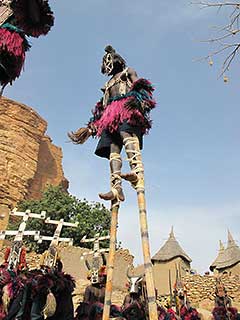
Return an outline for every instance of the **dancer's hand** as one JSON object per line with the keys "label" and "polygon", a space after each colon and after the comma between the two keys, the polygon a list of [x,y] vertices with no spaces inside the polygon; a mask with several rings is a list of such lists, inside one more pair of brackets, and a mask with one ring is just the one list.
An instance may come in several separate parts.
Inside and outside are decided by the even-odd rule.
{"label": "dancer's hand", "polygon": [[74,132],[70,132],[69,131],[68,136],[74,144],[81,144],[85,143],[90,136],[93,135],[92,130],[91,128],[87,127],[82,127],[84,128],[80,128],[76,131]]}
{"label": "dancer's hand", "polygon": [[94,124],[90,123],[88,126],[89,131],[91,135],[95,135],[97,130],[96,131],[96,126],[95,128]]}

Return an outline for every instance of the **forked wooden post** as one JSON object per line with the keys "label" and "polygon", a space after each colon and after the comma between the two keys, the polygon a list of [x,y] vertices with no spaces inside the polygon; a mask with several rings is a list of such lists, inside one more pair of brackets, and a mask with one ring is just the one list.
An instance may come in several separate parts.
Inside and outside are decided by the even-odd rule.
{"label": "forked wooden post", "polygon": [[110,312],[112,293],[113,282],[113,278],[114,264],[116,247],[117,233],[118,218],[119,204],[116,200],[113,200],[111,206],[111,213],[112,217],[111,218],[110,239],[110,245],[108,258],[107,267],[107,278],[105,294],[104,307],[102,320],[109,320],[110,316]]}

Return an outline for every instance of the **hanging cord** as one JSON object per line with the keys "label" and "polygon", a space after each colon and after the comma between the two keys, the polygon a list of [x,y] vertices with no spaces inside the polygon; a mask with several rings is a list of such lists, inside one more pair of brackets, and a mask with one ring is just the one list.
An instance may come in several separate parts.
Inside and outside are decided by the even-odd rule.
{"label": "hanging cord", "polygon": [[[111,190],[113,193],[114,197],[116,200],[116,201],[113,206],[118,206],[120,202],[119,197],[119,196],[117,188],[120,187],[121,189],[121,175],[120,177],[121,172],[122,171],[118,170],[113,172],[112,171],[110,180],[111,182]],[[110,163],[113,161],[117,161],[121,163],[119,164],[122,164],[122,160],[120,154],[116,153],[111,153],[110,156]],[[120,166],[121,168],[121,165]]]}
{"label": "hanging cord", "polygon": [[[137,190],[141,189],[144,190],[144,169],[139,145],[139,141],[137,137],[127,137],[123,139],[123,144],[124,142],[126,152],[128,157],[127,161],[129,162],[132,172],[136,174],[136,181],[131,182],[132,187]],[[128,149],[128,147],[130,148],[132,149]],[[132,156],[129,155],[132,154]]]}

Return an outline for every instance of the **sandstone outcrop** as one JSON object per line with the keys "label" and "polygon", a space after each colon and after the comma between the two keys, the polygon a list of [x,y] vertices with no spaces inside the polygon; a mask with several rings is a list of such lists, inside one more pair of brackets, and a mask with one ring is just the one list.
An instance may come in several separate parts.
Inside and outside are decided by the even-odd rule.
{"label": "sandstone outcrop", "polygon": [[11,207],[15,206],[20,200],[27,199],[36,199],[41,196],[41,192],[47,184],[56,185],[62,185],[66,190],[68,186],[68,182],[64,177],[62,166],[62,152],[60,148],[53,145],[50,138],[45,135],[47,127],[47,122],[39,116],[35,110],[27,106],[3,97],[0,99],[0,204],[5,204]]}

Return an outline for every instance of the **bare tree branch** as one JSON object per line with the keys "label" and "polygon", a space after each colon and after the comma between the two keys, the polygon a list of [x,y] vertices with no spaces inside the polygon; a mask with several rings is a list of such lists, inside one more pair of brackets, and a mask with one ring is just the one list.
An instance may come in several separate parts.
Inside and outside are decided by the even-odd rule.
{"label": "bare tree branch", "polygon": [[206,7],[215,7],[230,6],[234,6],[240,8],[240,2],[223,2],[213,3],[205,2],[199,1],[201,2],[192,2],[192,4],[196,4]]}
{"label": "bare tree branch", "polygon": [[[218,45],[219,48],[206,56],[199,60],[210,60],[209,64],[211,65],[213,64],[212,57],[217,55],[221,55],[221,54],[225,55],[222,65],[220,76],[226,78],[225,73],[229,70],[231,65],[237,54],[239,54],[240,48],[240,41],[239,35],[240,29],[239,25],[240,19],[240,2],[226,1],[211,2],[205,1],[201,1],[197,2],[194,2],[194,4],[200,5],[201,8],[208,8],[213,7],[219,10],[225,8],[230,8],[231,12],[229,16],[227,16],[229,20],[226,24],[219,27],[217,31],[219,35],[201,42],[210,43],[214,45]],[[229,43],[223,43],[222,41],[228,39]],[[231,44],[231,36],[233,40]],[[239,40],[235,41],[237,38],[239,38]]]}
{"label": "bare tree branch", "polygon": [[235,48],[226,58],[223,63],[223,68],[221,73],[220,76],[223,76],[226,72],[227,71],[228,71],[231,64],[236,55],[240,48],[240,44],[237,44],[233,45]]}
{"label": "bare tree branch", "polygon": [[201,42],[209,43],[218,42],[227,38],[231,36],[235,35],[240,32],[240,28],[239,30],[234,30],[234,35],[233,32],[229,32],[229,33],[224,35],[217,38],[210,39],[206,40],[202,40]]}

